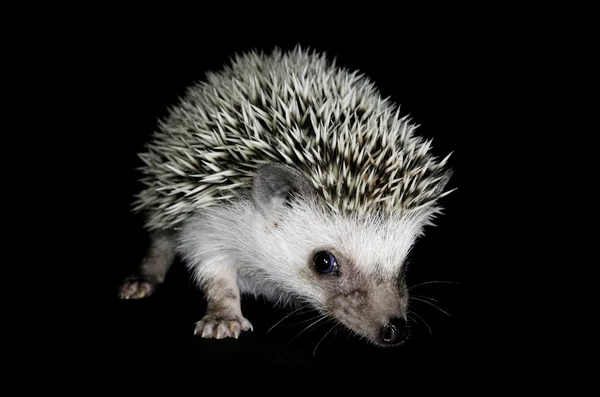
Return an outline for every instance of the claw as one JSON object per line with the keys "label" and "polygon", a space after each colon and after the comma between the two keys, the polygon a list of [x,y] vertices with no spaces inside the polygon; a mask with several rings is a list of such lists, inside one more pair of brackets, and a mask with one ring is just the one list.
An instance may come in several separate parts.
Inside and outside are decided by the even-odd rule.
{"label": "claw", "polygon": [[202,333],[202,338],[212,338],[214,334],[214,326],[211,324],[206,324],[208,325],[204,326]]}
{"label": "claw", "polygon": [[234,321],[230,322],[230,327],[231,333],[234,338],[238,339],[239,336],[241,331],[241,327],[239,323],[237,322],[232,322]]}
{"label": "claw", "polygon": [[119,297],[124,300],[131,299],[140,299],[148,296],[152,294],[155,288],[155,284],[147,280],[132,276],[123,281],[120,287],[119,292]]}
{"label": "claw", "polygon": [[229,331],[225,324],[222,323],[218,325],[217,330],[216,337],[217,339],[221,339],[230,336]]}
{"label": "claw", "polygon": [[212,338],[221,339],[231,337],[238,339],[242,331],[253,330],[251,323],[246,318],[225,319],[206,318],[197,322],[194,331],[194,335],[201,335],[202,338]]}

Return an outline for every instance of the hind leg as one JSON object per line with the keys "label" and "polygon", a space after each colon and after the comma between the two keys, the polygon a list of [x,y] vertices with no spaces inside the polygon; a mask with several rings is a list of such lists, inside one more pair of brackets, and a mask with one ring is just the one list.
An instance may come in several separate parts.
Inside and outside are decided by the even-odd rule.
{"label": "hind leg", "polygon": [[126,278],[121,284],[119,290],[119,297],[122,299],[137,299],[149,296],[153,293],[164,280],[166,274],[174,260],[175,256],[174,244],[167,233],[156,233],[150,236],[150,246],[141,264],[136,272]]}

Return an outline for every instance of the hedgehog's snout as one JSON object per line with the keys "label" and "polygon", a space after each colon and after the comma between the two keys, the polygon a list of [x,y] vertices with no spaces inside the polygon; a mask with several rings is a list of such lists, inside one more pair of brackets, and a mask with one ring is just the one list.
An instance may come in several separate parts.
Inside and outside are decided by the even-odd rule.
{"label": "hedgehog's snout", "polygon": [[408,327],[406,318],[408,299],[403,287],[399,289],[397,284],[389,282],[377,285],[368,283],[357,289],[344,293],[335,295],[329,302],[329,310],[336,319],[356,333],[365,337],[373,343],[380,346],[391,347],[400,345],[408,339]]}
{"label": "hedgehog's snout", "polygon": [[406,339],[407,335],[407,324],[405,319],[397,317],[390,319],[388,323],[384,325],[381,331],[381,340],[384,344],[389,345],[394,345],[402,343]]}

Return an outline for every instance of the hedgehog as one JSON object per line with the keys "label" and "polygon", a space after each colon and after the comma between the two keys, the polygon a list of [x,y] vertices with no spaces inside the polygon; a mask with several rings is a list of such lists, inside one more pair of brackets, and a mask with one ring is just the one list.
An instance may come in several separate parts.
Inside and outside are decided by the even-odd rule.
{"label": "hedgehog", "polygon": [[132,211],[143,217],[143,226],[149,237],[149,246],[140,266],[120,284],[119,295],[123,300],[148,297],[162,284],[173,261],[179,257],[206,299],[206,312],[195,324],[194,334],[206,338],[237,338],[254,327],[241,311],[241,297],[261,297],[278,305],[305,305],[378,347],[396,346],[406,341],[409,294],[405,275],[409,251],[443,210],[441,199],[452,191],[445,188],[453,172],[448,163],[451,153],[441,159],[432,153],[430,140],[414,134],[418,126],[400,112],[400,106],[382,94],[367,74],[344,66],[326,53],[298,45],[292,49],[253,50],[233,54],[221,69],[206,72],[203,79],[190,84],[154,130],[139,156],[142,187],[133,199]]}

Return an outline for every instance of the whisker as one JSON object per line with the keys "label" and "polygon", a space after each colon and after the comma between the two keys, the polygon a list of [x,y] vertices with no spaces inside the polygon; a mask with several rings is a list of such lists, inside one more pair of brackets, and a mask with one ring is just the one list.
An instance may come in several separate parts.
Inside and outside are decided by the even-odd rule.
{"label": "whisker", "polygon": [[412,313],[409,310],[407,313],[407,319],[412,321],[416,323],[418,322],[413,318],[411,316]]}
{"label": "whisker", "polygon": [[412,299],[426,303],[436,308],[448,316],[450,316],[450,314],[445,311],[438,306],[433,303],[426,300],[414,297],[409,298]]}
{"label": "whisker", "polygon": [[311,317],[307,319],[301,320],[297,322],[293,323],[287,326],[294,326],[311,321],[316,319],[322,316],[322,314],[318,313],[316,315]]}
{"label": "whisker", "polygon": [[301,331],[293,338],[288,342],[288,344],[290,343],[298,337],[303,333],[315,325],[323,320],[328,318],[328,315],[326,314],[322,314],[319,318]]}
{"label": "whisker", "polygon": [[439,300],[429,297],[422,295],[413,295],[414,297],[418,297],[432,301],[440,303],[439,302]]}
{"label": "whisker", "polygon": [[337,327],[337,324],[333,324],[333,325],[330,329],[319,341],[315,347],[313,351],[313,356],[317,355],[316,354],[316,351],[319,345],[325,338],[329,333]]}
{"label": "whisker", "polygon": [[300,310],[310,305],[307,304],[303,306],[301,306],[285,316],[271,327],[267,332],[268,333],[276,326],[289,317]]}
{"label": "whisker", "polygon": [[456,284],[458,284],[458,282],[439,280],[431,280],[433,281],[429,281],[417,284],[408,288],[409,291],[413,289],[414,288],[419,287],[425,285],[436,283]]}
{"label": "whisker", "polygon": [[416,312],[412,311],[411,310],[410,314],[413,314],[423,322],[428,329],[429,330],[429,334],[432,335],[432,331],[428,323],[419,315]]}

